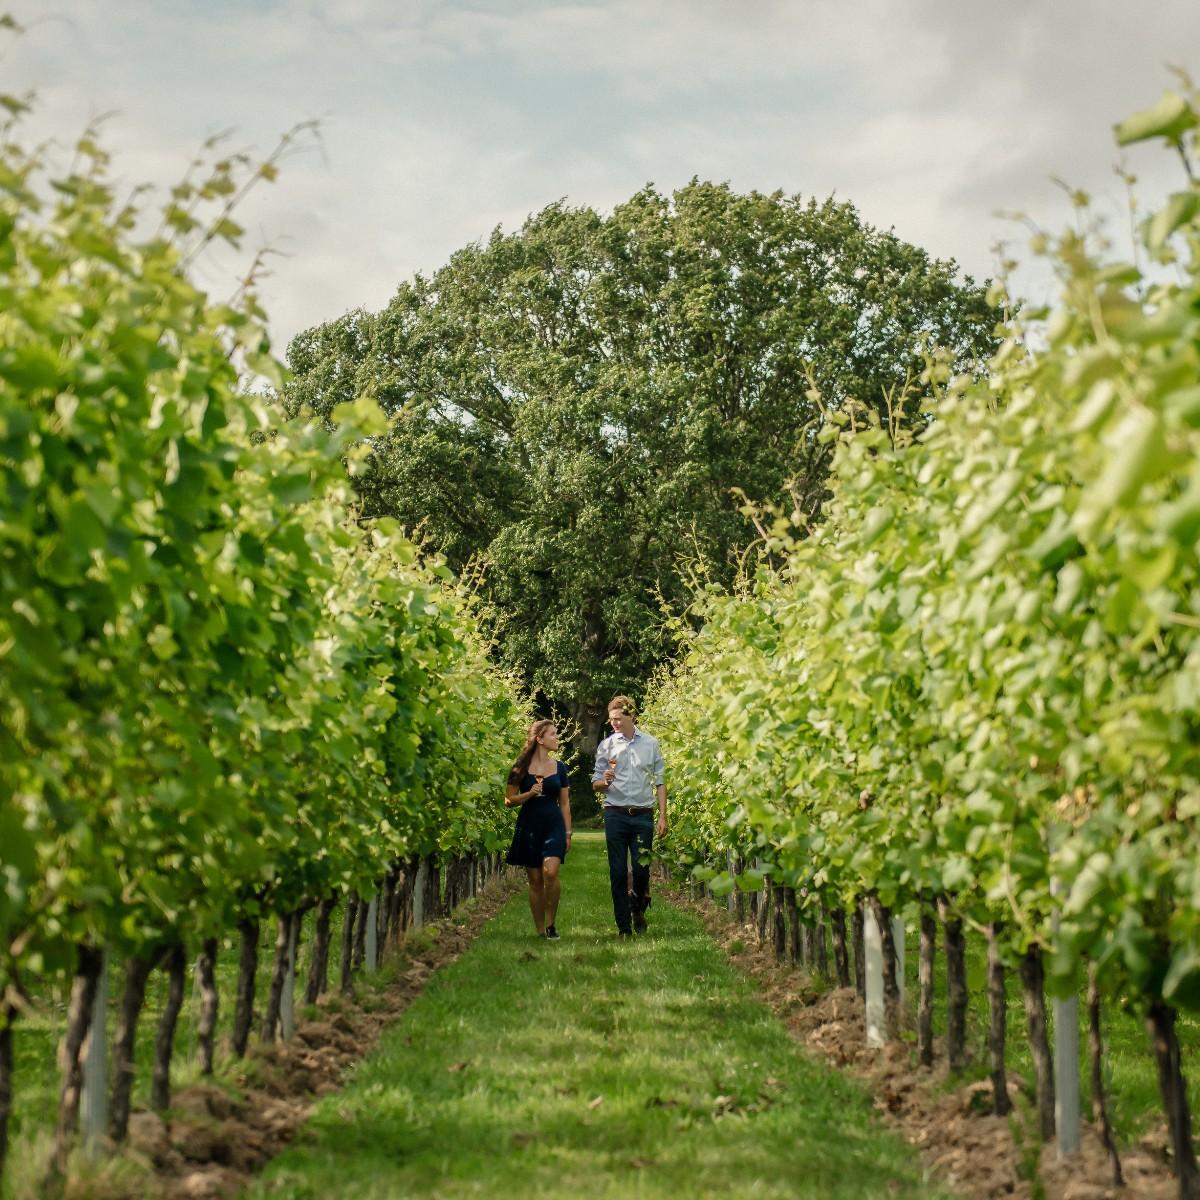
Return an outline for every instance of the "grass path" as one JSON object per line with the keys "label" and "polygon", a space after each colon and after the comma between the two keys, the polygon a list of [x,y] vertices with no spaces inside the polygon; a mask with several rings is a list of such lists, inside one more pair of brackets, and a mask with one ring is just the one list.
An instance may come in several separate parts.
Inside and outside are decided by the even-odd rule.
{"label": "grass path", "polygon": [[535,940],[523,896],[510,903],[457,962],[442,971],[338,1092],[321,1101],[302,1141],[278,1158],[246,1194],[257,1197],[371,1198],[551,1195],[573,1200],[596,1198],[708,1197],[935,1198],[945,1194],[924,1179],[916,1155],[878,1124],[858,1086],[804,1056],[693,918],[661,902],[652,908],[649,933],[631,943],[615,940],[601,836],[583,834],[566,865],[557,944]]}

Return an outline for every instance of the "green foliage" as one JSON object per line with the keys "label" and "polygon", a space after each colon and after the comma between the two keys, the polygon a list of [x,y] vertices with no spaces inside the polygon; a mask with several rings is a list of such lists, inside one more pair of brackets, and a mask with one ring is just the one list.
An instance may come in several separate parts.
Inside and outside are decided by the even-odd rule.
{"label": "green foliage", "polygon": [[[757,855],[814,900],[838,903],[872,890],[896,908],[948,893],[968,920],[1004,922],[1010,948],[1045,945],[1054,987],[1072,988],[1086,959],[1098,963],[1110,989],[1200,1008],[1200,641],[1200,399],[1200,190],[1189,174],[1188,188],[1143,225],[1142,268],[1108,260],[1077,232],[1042,241],[1060,269],[1063,301],[1044,325],[1012,323],[984,381],[952,376],[943,357],[931,356],[926,378],[941,383],[933,424],[918,436],[856,409],[827,427],[836,450],[826,522],[802,540],[777,530],[784,565],[741,596],[712,595],[678,671],[659,680],[648,715],[674,764],[672,853],[682,866]],[[1197,148],[1197,96],[1188,90],[1120,126],[1120,139],[1163,138],[1190,162]]]}
{"label": "green foliage", "polygon": [[203,936],[250,912],[280,910],[353,885],[369,890],[395,856],[498,845],[503,817],[494,797],[524,714],[511,684],[491,669],[467,604],[444,575],[424,566],[394,521],[357,522],[341,457],[353,463],[380,416],[365,402],[340,410],[336,434],[300,422],[272,431],[263,399],[244,390],[239,371],[278,375],[252,293],[235,304],[214,304],[189,281],[185,266],[213,237],[235,238],[230,205],[254,178],[270,181],[274,168],[239,159],[201,160],[167,203],[159,233],[146,237],[141,197],[119,204],[98,137],[91,131],[77,145],[79,169],[57,175],[9,131],[0,152],[0,845],[0,992],[27,973],[45,976],[70,965],[78,942],[97,941],[120,953],[171,938]]}
{"label": "green foliage", "polygon": [[289,348],[288,409],[328,416],[337,404],[360,394],[376,397],[393,422],[354,481],[367,514],[389,514],[438,548],[456,569],[472,563],[481,574],[487,621],[503,658],[545,695],[561,702],[603,703],[614,691],[639,691],[650,670],[672,649],[661,616],[687,607],[696,577],[731,582],[755,528],[733,501],[735,486],[756,500],[781,499],[809,520],[820,507],[833,448],[814,439],[822,407],[855,398],[872,408],[920,372],[923,340],[952,348],[959,369],[991,353],[996,313],[973,282],[958,283],[954,266],[863,224],[852,206],[693,182],[668,198],[648,187],[606,216],[557,204],[529,218],[520,231],[459,250],[432,278],[406,282],[378,315],[356,312],[300,335]]}

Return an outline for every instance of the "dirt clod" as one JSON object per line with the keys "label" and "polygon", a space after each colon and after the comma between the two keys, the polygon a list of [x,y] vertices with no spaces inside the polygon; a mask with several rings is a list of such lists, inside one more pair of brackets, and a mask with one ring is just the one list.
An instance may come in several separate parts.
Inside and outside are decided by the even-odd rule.
{"label": "dirt clod", "polygon": [[230,1196],[236,1193],[243,1181],[235,1172],[219,1167],[208,1167],[203,1169],[193,1170],[181,1177],[172,1195],[189,1200],[214,1200],[214,1198]]}
{"label": "dirt clod", "polygon": [[128,1131],[128,1141],[131,1149],[142,1154],[157,1165],[165,1161],[171,1150],[169,1131],[165,1121],[156,1113],[139,1111],[131,1115]]}

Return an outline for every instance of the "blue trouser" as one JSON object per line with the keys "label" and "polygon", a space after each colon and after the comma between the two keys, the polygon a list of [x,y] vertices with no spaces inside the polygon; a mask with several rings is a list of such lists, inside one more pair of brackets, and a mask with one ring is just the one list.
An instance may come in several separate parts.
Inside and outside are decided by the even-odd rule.
{"label": "blue trouser", "polygon": [[[644,913],[649,904],[649,857],[654,831],[653,808],[633,813],[606,808],[604,813],[606,842],[608,856],[614,915],[618,929],[623,932],[632,932],[632,913]],[[631,910],[628,868],[630,860],[632,864],[633,893]]]}

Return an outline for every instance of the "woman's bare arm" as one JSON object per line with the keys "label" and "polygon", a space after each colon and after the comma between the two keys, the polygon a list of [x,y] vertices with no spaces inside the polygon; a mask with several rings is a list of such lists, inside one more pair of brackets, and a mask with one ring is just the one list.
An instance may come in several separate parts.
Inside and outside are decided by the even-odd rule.
{"label": "woman's bare arm", "polygon": [[541,781],[535,781],[534,787],[526,792],[520,792],[516,784],[510,782],[506,787],[504,802],[506,807],[518,807],[534,796],[540,795],[542,791],[542,785]]}

